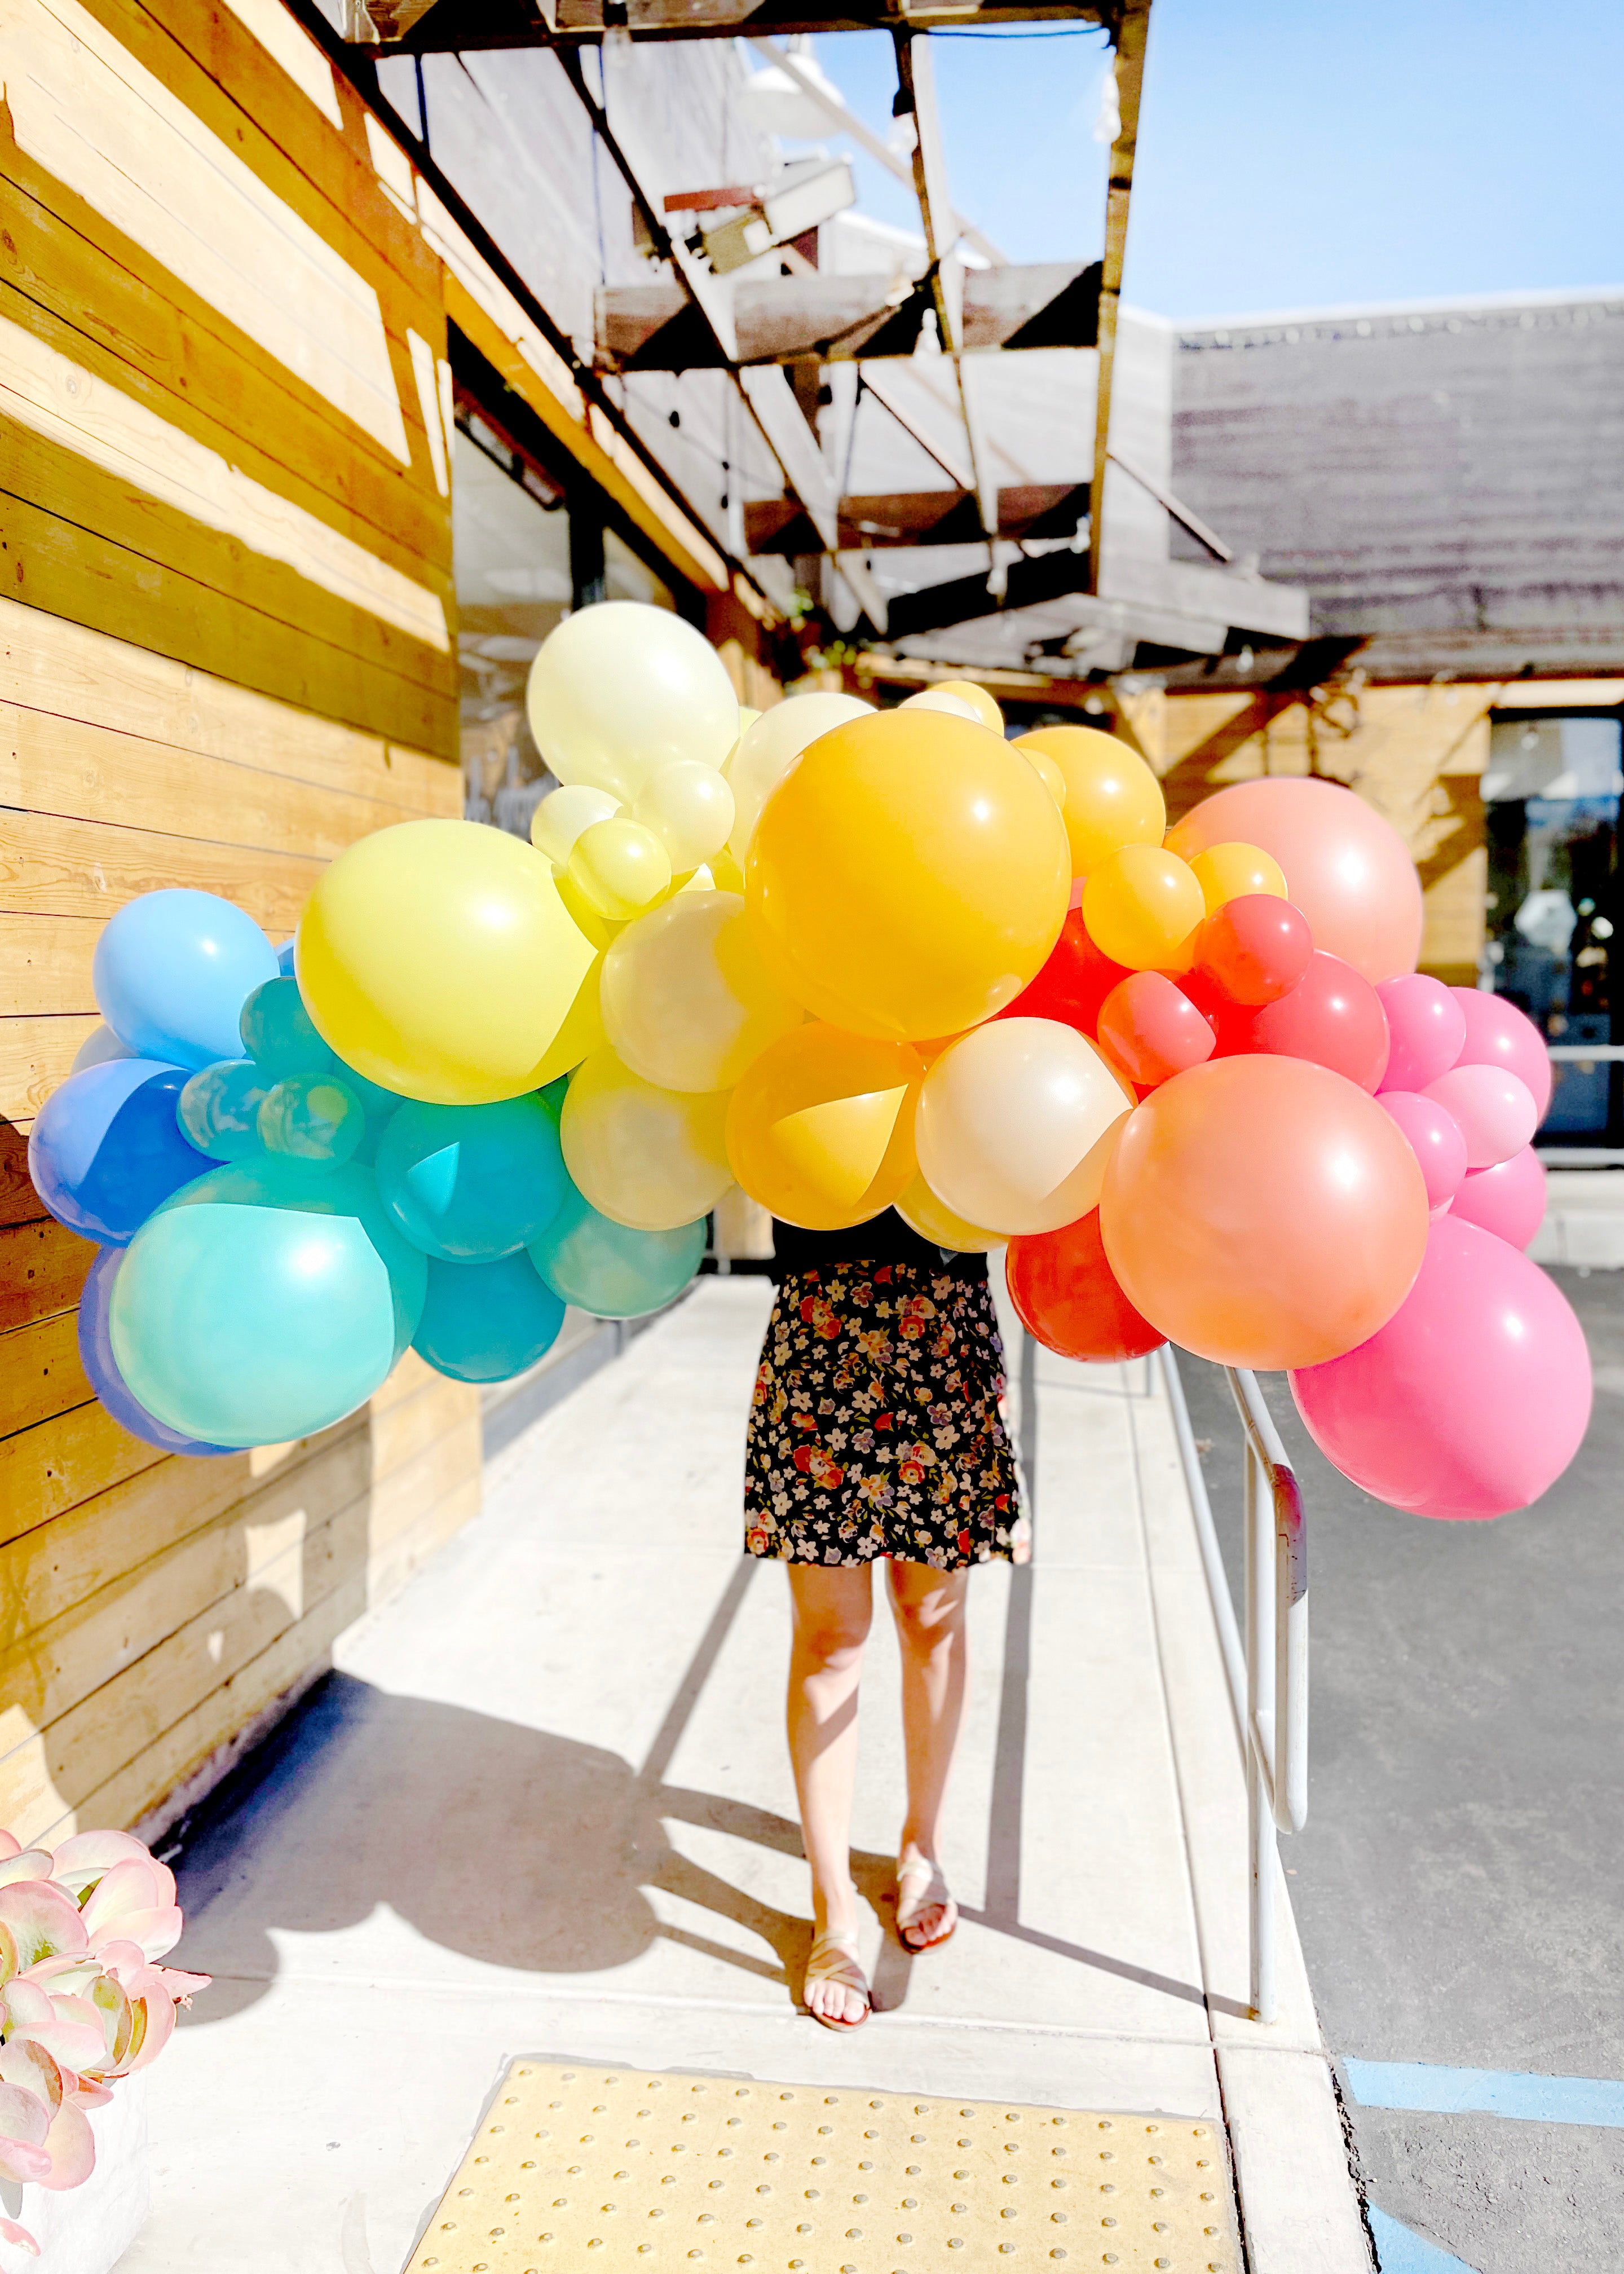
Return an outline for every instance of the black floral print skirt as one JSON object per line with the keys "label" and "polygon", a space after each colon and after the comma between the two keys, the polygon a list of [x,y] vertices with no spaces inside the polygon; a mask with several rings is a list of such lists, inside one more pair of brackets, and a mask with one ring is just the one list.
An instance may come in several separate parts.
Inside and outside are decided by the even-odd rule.
{"label": "black floral print skirt", "polygon": [[766,1333],[748,1433],[745,1487],[746,1547],[752,1555],[847,1567],[887,1556],[951,1570],[1010,1557],[1020,1514],[1019,1474],[1001,1412],[1004,1357],[989,1285],[907,1263],[857,1264],[786,1276]]}

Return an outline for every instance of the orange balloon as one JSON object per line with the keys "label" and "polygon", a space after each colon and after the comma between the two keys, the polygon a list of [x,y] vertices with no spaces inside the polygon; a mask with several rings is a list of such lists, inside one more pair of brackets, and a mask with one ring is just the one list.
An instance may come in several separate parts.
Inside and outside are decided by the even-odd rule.
{"label": "orange balloon", "polygon": [[781,1219],[811,1230],[838,1229],[865,1222],[897,1201],[916,1175],[913,1122],[924,1064],[908,1045],[853,1035],[818,1021],[799,1027],[771,1045],[748,1066],[732,1094],[726,1118],[726,1149],[735,1178],[749,1195]]}
{"label": "orange balloon", "polygon": [[1247,1055],[1210,1061],[1175,1076],[1128,1117],[1104,1182],[1100,1222],[1109,1262],[1130,1302],[1171,1340],[1213,1362],[1268,1370],[1318,1365],[1365,1342],[1397,1311],[1418,1272],[1426,1246],[1429,1205],[1418,1161],[1381,1104],[1338,1074],[1307,1060]]}
{"label": "orange balloon", "polygon": [[1080,909],[1090,938],[1103,955],[1131,970],[1179,970],[1188,968],[1193,956],[1194,937],[1207,913],[1202,887],[1188,864],[1170,851],[1143,845],[1131,845],[1108,856],[1086,877]]}
{"label": "orange balloon", "polygon": [[1071,847],[1073,875],[1086,875],[1109,855],[1128,845],[1160,846],[1166,828],[1165,803],[1160,784],[1149,766],[1121,739],[1096,728],[1064,726],[1041,727],[1017,739],[1014,747],[1035,761],[1040,753],[1057,766],[1066,785],[1063,815]]}
{"label": "orange balloon", "polygon": [[1340,956],[1374,984],[1415,970],[1421,945],[1423,913],[1420,880],[1404,841],[1387,820],[1352,792],[1329,781],[1308,777],[1274,777],[1233,785],[1201,802],[1168,834],[1169,848],[1187,859],[1220,844],[1243,841],[1271,855],[1283,871],[1289,899],[1308,920],[1316,948]]}

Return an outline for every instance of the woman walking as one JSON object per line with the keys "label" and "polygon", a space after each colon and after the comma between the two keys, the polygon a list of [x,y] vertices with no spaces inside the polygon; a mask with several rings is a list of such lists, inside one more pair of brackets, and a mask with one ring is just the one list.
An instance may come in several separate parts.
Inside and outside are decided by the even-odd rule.
{"label": "woman walking", "polygon": [[849,1858],[861,1661],[872,1617],[872,1565],[884,1561],[901,1655],[907,1802],[898,1846],[896,1926],[906,1947],[921,1953],[948,1939],[959,1916],[936,1860],[939,1818],[960,1722],[966,1681],[965,1596],[973,1564],[1019,1556],[1023,1532],[1016,1466],[1000,1411],[1004,1361],[982,1254],[946,1253],[927,1243],[891,1211],[851,1230],[818,1234],[775,1222],[778,1291],[758,1372],[747,1448],[746,1526],[748,1552],[787,1563],[793,1619],[786,1722],[813,1896],[816,1936],[805,1977],[806,2006],[825,2027],[850,2029],[867,2019],[872,1995],[859,1957],[857,1901]]}

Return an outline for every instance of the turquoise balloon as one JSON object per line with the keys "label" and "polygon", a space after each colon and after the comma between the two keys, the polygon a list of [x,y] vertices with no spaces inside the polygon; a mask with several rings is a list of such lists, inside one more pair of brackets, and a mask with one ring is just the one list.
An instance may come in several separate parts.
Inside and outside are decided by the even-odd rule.
{"label": "turquoise balloon", "polygon": [[427,1267],[387,1224],[368,1173],[346,1167],[316,1174],[285,1162],[224,1166],[190,1186],[151,1217],[132,1243],[113,1287],[108,1319],[111,1348],[120,1375],[138,1403],[171,1429],[215,1445],[239,1448],[304,1437],[331,1425],[365,1402],[389,1374],[423,1310]]}
{"label": "turquoise balloon", "polygon": [[268,980],[255,990],[244,1005],[240,1024],[242,1049],[266,1073],[270,1082],[297,1073],[337,1073],[342,1062],[318,1033],[304,1005],[296,978],[284,976]]}
{"label": "turquoise balloon", "polygon": [[360,1101],[348,1083],[327,1073],[297,1073],[275,1082],[259,1107],[257,1123],[259,1138],[269,1154],[312,1162],[342,1163],[354,1156],[366,1133],[366,1115]]}
{"label": "turquoise balloon", "polygon": [[270,1088],[267,1076],[252,1059],[221,1060],[192,1075],[181,1091],[177,1108],[180,1129],[199,1151],[217,1161],[232,1162],[262,1158],[267,1151],[259,1130],[259,1112]]}
{"label": "turquoise balloon", "polygon": [[642,1231],[620,1225],[594,1209],[572,1185],[553,1220],[529,1250],[531,1261],[546,1283],[567,1303],[601,1318],[630,1318],[644,1315],[667,1305],[694,1276],[706,1246],[706,1219],[665,1231]]}
{"label": "turquoise balloon", "polygon": [[425,1254],[441,1261],[491,1261],[515,1253],[538,1236],[554,1215],[569,1182],[562,1161],[557,1116],[538,1092],[494,1104],[451,1106],[410,1101],[399,1106],[380,1140],[375,1164],[380,1193],[397,1227]]}
{"label": "turquoise balloon", "polygon": [[564,1319],[565,1303],[542,1279],[523,1252],[486,1262],[428,1261],[428,1295],[413,1345],[436,1371],[460,1381],[484,1383],[509,1379],[532,1367],[555,1341]]}

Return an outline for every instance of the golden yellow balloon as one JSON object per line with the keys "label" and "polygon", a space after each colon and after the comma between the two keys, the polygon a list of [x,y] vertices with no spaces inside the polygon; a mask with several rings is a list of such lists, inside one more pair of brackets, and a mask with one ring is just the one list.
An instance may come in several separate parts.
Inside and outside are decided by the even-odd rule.
{"label": "golden yellow balloon", "polygon": [[898,1214],[923,1239],[940,1247],[964,1252],[984,1252],[1004,1242],[1005,1236],[972,1224],[951,1210],[919,1173],[894,1204]]}
{"label": "golden yellow balloon", "polygon": [[1015,746],[1038,773],[1047,787],[1057,808],[1064,809],[1067,795],[1066,778],[1057,764],[1044,750],[1026,746],[1030,741],[1030,737],[1019,739]]}
{"label": "golden yellow balloon", "polygon": [[1161,787],[1152,770],[1120,739],[1094,728],[1064,726],[1040,728],[1018,739],[1013,747],[1034,760],[1043,755],[1058,767],[1066,782],[1064,812],[1074,875],[1086,876],[1107,856],[1128,845],[1161,846],[1166,828],[1165,803]]}
{"label": "golden yellow balloon", "polygon": [[602,917],[611,922],[628,922],[655,904],[670,890],[673,878],[672,859],[663,841],[646,825],[621,815],[590,825],[575,842],[565,870],[573,890]]}
{"label": "golden yellow balloon", "polygon": [[1211,914],[1234,898],[1256,894],[1289,898],[1287,884],[1282,869],[1270,855],[1259,847],[1238,841],[1217,844],[1196,855],[1189,864],[1201,887],[1207,913]]}
{"label": "golden yellow balloon", "polygon": [[605,1047],[586,1058],[571,1080],[560,1120],[564,1162],[577,1188],[598,1211],[634,1230],[674,1230],[707,1214],[733,1181],[723,1136],[729,1099],[726,1093],[682,1094],[656,1087],[633,1073]]}
{"label": "golden yellow balloon", "polygon": [[1028,984],[1054,946],[1067,912],[1071,873],[1063,818],[1040,779],[1011,747],[981,726],[939,712],[891,711],[838,726],[809,746],[766,802],[747,862],[747,902],[778,977],[815,1014],[851,1033],[901,1041],[953,1034],[994,1015]]}
{"label": "golden yellow balloon", "polygon": [[1097,865],[1086,880],[1081,904],[1084,924],[1092,942],[1105,956],[1132,970],[1152,969],[1169,971],[1189,968],[1193,933],[1207,914],[1201,886],[1188,863],[1161,847],[1136,845],[1123,848]]}
{"label": "golden yellow balloon", "polygon": [[304,909],[297,934],[297,965],[302,997],[323,1038],[359,1073],[401,1095],[441,1104],[497,1103],[538,1087],[539,1067],[575,1001],[594,952],[563,906],[548,861],[526,843],[494,828],[456,820],[424,819],[384,829],[353,844],[323,872]]}
{"label": "golden yellow balloon", "polygon": [[726,1126],[727,1151],[733,1175],[747,1193],[778,1217],[808,1229],[836,1229],[868,1221],[897,1201],[915,1175],[912,1117],[925,1067],[909,1046],[850,1035],[820,1022],[800,1026],[774,1043],[749,1066],[732,1095]]}

